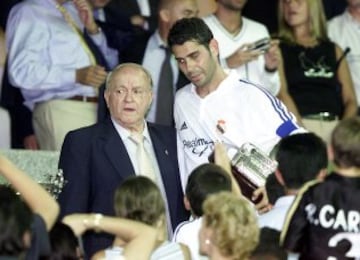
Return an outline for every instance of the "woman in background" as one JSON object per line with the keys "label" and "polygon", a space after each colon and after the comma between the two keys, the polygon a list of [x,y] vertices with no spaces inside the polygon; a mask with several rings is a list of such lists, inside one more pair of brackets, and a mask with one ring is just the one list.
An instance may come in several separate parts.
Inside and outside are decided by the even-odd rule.
{"label": "woman in background", "polygon": [[283,58],[284,70],[286,81],[282,86],[278,97],[287,105],[293,102],[301,117],[301,121],[307,129],[321,136],[324,140],[328,142],[332,131],[339,119],[347,118],[356,115],[357,106],[354,89],[346,60],[343,58],[345,54],[337,45],[329,40],[327,34],[325,17],[321,0],[279,0],[278,15],[280,46]]}
{"label": "woman in background", "polygon": [[230,192],[221,192],[209,196],[205,201],[203,205],[203,215],[202,224],[199,235],[199,239],[200,253],[208,256],[210,260],[230,259],[235,260],[244,260],[248,259],[258,243],[259,235],[259,230],[255,213],[253,208],[247,200]]}

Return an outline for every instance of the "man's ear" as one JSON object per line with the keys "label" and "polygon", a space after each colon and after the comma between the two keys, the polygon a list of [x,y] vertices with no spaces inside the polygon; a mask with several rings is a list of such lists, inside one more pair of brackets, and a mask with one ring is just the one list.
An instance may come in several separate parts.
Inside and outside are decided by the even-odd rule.
{"label": "man's ear", "polygon": [[169,10],[165,9],[161,9],[159,12],[159,17],[162,21],[169,22],[171,17],[170,18],[170,14]]}
{"label": "man's ear", "polygon": [[281,173],[277,168],[275,171],[275,176],[278,182],[279,183],[283,186],[287,186],[285,184],[285,182]]}
{"label": "man's ear", "polygon": [[183,198],[184,205],[187,210],[190,211],[191,211],[191,208],[190,203],[187,197],[186,198],[186,194]]}
{"label": "man's ear", "polygon": [[213,38],[213,40],[212,38],[209,44],[209,47],[212,54],[216,57],[219,55],[219,46],[217,41],[215,41],[217,40]]}

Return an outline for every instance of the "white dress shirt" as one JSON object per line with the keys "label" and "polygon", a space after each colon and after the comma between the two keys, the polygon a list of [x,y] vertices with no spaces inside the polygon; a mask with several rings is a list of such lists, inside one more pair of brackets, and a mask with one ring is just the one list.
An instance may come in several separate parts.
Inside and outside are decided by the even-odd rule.
{"label": "white dress shirt", "polygon": [[[237,35],[233,35],[226,30],[215,15],[211,14],[203,18],[205,22],[209,27],[214,35],[214,38],[219,42],[219,51],[220,63],[224,68],[228,68],[226,61],[226,59],[230,56],[239,48],[244,44],[249,44],[266,37],[270,37],[269,33],[264,25],[262,24],[244,17],[242,19],[242,25],[241,30]],[[260,85],[269,91],[272,95],[277,95],[280,88],[280,80],[278,72],[271,73],[265,72],[265,60],[264,55],[260,55],[257,59],[235,68],[241,77],[242,78]]]}
{"label": "white dress shirt", "polygon": [[[77,69],[83,68],[91,65],[91,61],[81,42],[80,35],[76,33],[72,27],[66,22],[61,13],[56,7],[56,0],[26,0],[14,6],[9,15],[6,38],[8,49],[9,78],[11,83],[15,86],[21,88],[25,101],[25,105],[32,109],[36,103],[56,99],[66,99],[75,95],[90,96],[95,96],[96,92],[93,87],[80,84],[75,82]],[[111,67],[115,66],[117,62],[117,57],[115,50],[108,48],[105,36],[102,32],[91,36],[96,45],[99,47]],[[81,31],[84,29],[76,10],[72,2],[66,2],[64,5]]]}
{"label": "white dress shirt", "polygon": [[[157,161],[155,152],[148,129],[146,122],[144,120],[144,128],[143,132],[144,140],[144,148],[148,153],[154,169],[156,177],[156,183],[160,190],[165,203],[166,211],[166,215],[168,231],[169,238],[171,238],[173,233],[172,230],[171,219],[170,219],[168,203],[164,185],[162,179],[160,169]],[[123,127],[117,123],[112,119],[113,124],[115,128],[123,142],[129,156],[134,169],[136,175],[139,175],[139,166],[137,154],[137,144],[130,138],[131,132]]]}

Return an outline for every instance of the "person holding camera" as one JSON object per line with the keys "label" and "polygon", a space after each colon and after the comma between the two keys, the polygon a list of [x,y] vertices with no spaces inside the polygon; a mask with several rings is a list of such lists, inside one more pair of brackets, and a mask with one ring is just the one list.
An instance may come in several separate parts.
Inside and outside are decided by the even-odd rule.
{"label": "person holding camera", "polygon": [[278,44],[278,40],[270,40],[270,36],[266,27],[262,24],[242,16],[242,11],[247,1],[239,1],[217,0],[217,8],[214,14],[204,17],[204,20],[211,30],[219,45],[219,54],[221,65],[225,68],[236,69],[242,78],[260,85],[269,90],[271,94],[276,95],[279,91],[281,84],[281,70]]}
{"label": "person holding camera", "polygon": [[278,35],[281,41],[280,47],[285,64],[284,71],[286,78],[286,82],[281,89],[278,97],[285,102],[284,99],[292,99],[301,117],[302,122],[307,129],[317,134],[329,143],[331,132],[337,124],[339,120],[355,116],[357,112],[357,102],[353,84],[349,70],[348,64],[345,58],[348,51],[343,50],[336,44],[328,39],[326,23],[323,7],[321,0],[305,0],[301,1],[279,0],[279,30]]}

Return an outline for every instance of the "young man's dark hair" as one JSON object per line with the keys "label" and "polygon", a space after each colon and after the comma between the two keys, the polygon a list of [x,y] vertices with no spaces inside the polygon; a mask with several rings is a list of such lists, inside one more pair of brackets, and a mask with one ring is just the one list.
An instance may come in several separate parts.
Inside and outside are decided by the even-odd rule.
{"label": "young man's dark hair", "polygon": [[285,249],[281,248],[279,244],[280,236],[280,232],[274,229],[266,227],[260,229],[260,236],[258,245],[252,253],[251,260],[286,260],[287,258],[287,253]]}
{"label": "young man's dark hair", "polygon": [[168,38],[168,44],[171,50],[173,45],[181,45],[188,41],[193,41],[198,43],[207,47],[213,38],[213,34],[209,28],[204,21],[200,18],[192,17],[194,18],[185,18],[181,19],[174,24],[169,33]]}
{"label": "young man's dark hair", "polygon": [[232,187],[231,180],[228,176],[225,170],[221,167],[215,164],[209,163],[198,166],[193,170],[188,179],[185,192],[186,197],[190,204],[191,209],[192,213],[197,217],[199,217],[203,215],[202,205],[205,199],[211,194],[222,191],[231,191]]}
{"label": "young man's dark hair", "polygon": [[79,259],[80,254],[79,243],[78,239],[71,228],[67,225],[61,222],[56,222],[52,229],[50,230],[49,235],[51,246],[51,252],[49,256],[41,258],[41,260],[61,260],[59,259],[75,260]]}
{"label": "young man's dark hair", "polygon": [[31,210],[11,188],[4,186],[0,186],[0,256],[19,256],[26,251],[29,246],[30,242],[30,235],[27,243],[25,238],[27,231],[29,236],[31,231],[30,232],[31,224],[33,219]]}
{"label": "young man's dark hair", "polygon": [[277,148],[276,159],[278,162],[278,171],[280,172],[285,184],[286,188],[291,189],[299,189],[302,185],[308,181],[314,180],[322,169],[326,169],[328,164],[327,150],[326,145],[322,139],[313,133],[303,133],[301,134],[297,134],[285,137],[279,143]]}

